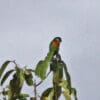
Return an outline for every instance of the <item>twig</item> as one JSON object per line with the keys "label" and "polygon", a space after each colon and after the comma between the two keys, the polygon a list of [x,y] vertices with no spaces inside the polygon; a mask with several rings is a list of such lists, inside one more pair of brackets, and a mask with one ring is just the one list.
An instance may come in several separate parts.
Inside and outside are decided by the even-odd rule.
{"label": "twig", "polygon": [[[43,83],[43,80],[41,81],[37,84],[36,83],[36,87]],[[51,71],[50,70],[44,80],[47,78]]]}

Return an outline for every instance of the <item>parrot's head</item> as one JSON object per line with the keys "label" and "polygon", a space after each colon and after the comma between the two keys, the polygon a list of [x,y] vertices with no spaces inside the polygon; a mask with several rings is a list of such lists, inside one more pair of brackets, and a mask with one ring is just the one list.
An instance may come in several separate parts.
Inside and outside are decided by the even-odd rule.
{"label": "parrot's head", "polygon": [[60,44],[62,40],[60,37],[56,37],[52,40],[51,44],[55,47],[58,47]]}

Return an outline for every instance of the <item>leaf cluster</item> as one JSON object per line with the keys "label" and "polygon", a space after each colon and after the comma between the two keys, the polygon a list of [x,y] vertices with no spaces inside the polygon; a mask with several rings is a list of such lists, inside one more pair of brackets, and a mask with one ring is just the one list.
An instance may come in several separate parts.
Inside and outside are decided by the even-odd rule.
{"label": "leaf cluster", "polygon": [[[21,93],[21,91],[24,83],[25,81],[27,85],[30,86],[34,85],[33,76],[32,74],[33,70],[24,68],[20,68],[15,62],[16,61],[12,61],[6,60],[8,61],[5,61],[2,65],[0,69],[0,76],[1,80],[0,83],[2,87],[3,85],[11,74],[13,75],[11,76],[13,76],[8,85],[7,90],[2,92],[3,95],[7,95],[8,96],[8,100],[14,100],[18,99],[23,100],[21,99],[26,100],[24,99],[28,100],[26,98],[30,96],[27,94],[25,94]],[[8,71],[3,75],[4,72],[7,67],[10,63],[14,63],[14,65],[13,69],[11,69]]]}
{"label": "leaf cluster", "polygon": [[[59,100],[59,99],[62,94],[65,98],[65,100],[71,100],[71,96],[75,97],[74,98],[74,100],[77,100],[77,93],[76,89],[72,87],[71,78],[69,73],[67,69],[67,67],[65,63],[62,59],[60,54],[59,53],[59,47],[52,46],[52,41],[50,45],[50,49],[49,51],[44,59],[45,60],[40,60],[36,66],[35,70],[26,68],[27,67],[19,67],[15,61],[12,61],[8,60],[4,62],[0,68],[0,85],[3,86],[5,82],[6,82],[10,75],[12,75],[12,79],[9,82],[7,88],[3,89],[2,94],[7,100],[27,100],[27,99],[29,96],[29,94],[22,93],[22,89],[25,83],[29,86],[33,86],[34,88],[34,94],[36,94],[32,97],[30,97],[30,100],[37,100],[37,99],[39,96],[40,100]],[[43,94],[42,92],[40,97],[39,95],[38,97],[37,91],[37,87],[43,83],[50,73],[52,73],[52,80],[51,78],[52,83],[52,87],[50,87],[43,91]],[[7,66],[11,63],[13,63],[14,66],[4,74],[4,73],[7,68]],[[33,75],[36,76],[38,76],[40,78],[40,82],[38,84],[35,79],[34,81]],[[48,70],[49,68],[49,72]],[[65,74],[65,78],[64,76]]]}

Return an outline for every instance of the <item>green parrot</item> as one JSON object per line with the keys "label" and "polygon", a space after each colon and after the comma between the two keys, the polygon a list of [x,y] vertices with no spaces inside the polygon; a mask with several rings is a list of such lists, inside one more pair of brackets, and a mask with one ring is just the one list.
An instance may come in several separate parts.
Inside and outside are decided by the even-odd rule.
{"label": "green parrot", "polygon": [[36,75],[42,79],[43,81],[46,77],[46,74],[48,67],[50,64],[50,63],[55,55],[58,54],[59,50],[59,48],[61,41],[62,41],[60,37],[55,37],[51,42],[49,46],[49,53],[48,51],[47,55],[44,60],[39,61],[36,67],[35,71],[35,75]]}
{"label": "green parrot", "polygon": [[49,52],[52,52],[53,50],[54,54],[54,55],[58,53],[59,49],[59,46],[62,40],[60,37],[57,37],[53,39],[50,44],[49,48]]}

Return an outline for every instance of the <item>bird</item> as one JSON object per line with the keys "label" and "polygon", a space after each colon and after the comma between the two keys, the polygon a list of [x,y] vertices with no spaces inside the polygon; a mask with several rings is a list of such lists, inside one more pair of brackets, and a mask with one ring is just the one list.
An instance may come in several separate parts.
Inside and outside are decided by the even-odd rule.
{"label": "bird", "polygon": [[62,41],[63,40],[59,37],[55,37],[51,42],[49,46],[49,53],[51,51],[52,52],[53,50],[54,54],[54,55],[58,53],[60,44]]}
{"label": "bird", "polygon": [[50,63],[55,55],[58,54],[59,50],[60,42],[61,44],[62,40],[61,37],[56,37],[50,42],[49,46],[49,50],[46,57],[45,56],[44,60],[41,60],[37,63],[35,71],[35,76],[36,74],[39,78],[40,77],[41,80],[44,80],[46,78],[46,74],[48,67],[50,64]]}

